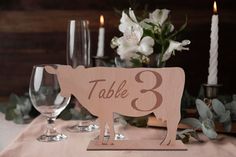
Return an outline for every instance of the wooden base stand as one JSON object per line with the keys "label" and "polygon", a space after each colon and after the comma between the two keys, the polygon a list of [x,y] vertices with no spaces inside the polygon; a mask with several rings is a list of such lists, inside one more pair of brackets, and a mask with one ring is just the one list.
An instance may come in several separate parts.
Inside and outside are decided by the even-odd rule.
{"label": "wooden base stand", "polygon": [[187,147],[179,140],[176,141],[176,145],[173,146],[161,145],[160,146],[161,140],[139,140],[141,141],[133,140],[116,140],[113,145],[106,145],[96,144],[99,142],[96,140],[91,140],[89,144],[87,150],[90,151],[125,151],[127,150],[132,151],[130,150],[137,151],[187,151]]}

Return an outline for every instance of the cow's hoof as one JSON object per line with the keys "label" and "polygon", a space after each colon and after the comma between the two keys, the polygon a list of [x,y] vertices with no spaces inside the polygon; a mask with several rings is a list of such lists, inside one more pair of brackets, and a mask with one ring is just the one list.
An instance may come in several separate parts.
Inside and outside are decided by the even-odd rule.
{"label": "cow's hoof", "polygon": [[110,145],[114,145],[114,142],[112,141],[108,141],[107,144]]}
{"label": "cow's hoof", "polygon": [[174,146],[175,145],[175,141],[169,140],[163,140],[165,141],[161,142],[160,146],[161,145]]}
{"label": "cow's hoof", "polygon": [[170,140],[166,139],[164,140],[159,144],[162,145],[168,145],[172,142]]}
{"label": "cow's hoof", "polygon": [[96,144],[99,145],[103,145],[106,144],[102,141],[97,141]]}

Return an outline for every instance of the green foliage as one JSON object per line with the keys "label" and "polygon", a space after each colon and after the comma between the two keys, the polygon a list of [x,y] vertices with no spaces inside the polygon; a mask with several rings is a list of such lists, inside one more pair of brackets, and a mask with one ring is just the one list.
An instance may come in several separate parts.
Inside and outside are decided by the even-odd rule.
{"label": "green foliage", "polygon": [[131,60],[130,60],[132,64],[133,67],[142,67],[143,65],[141,61],[139,60],[141,59],[135,58],[131,58]]}
{"label": "green foliage", "polygon": [[190,138],[191,137],[195,139],[200,142],[203,142],[198,135],[196,131],[197,130],[191,129],[186,129],[177,133],[177,138],[178,140],[182,140],[183,143],[188,143]]}
{"label": "green foliage", "polygon": [[15,123],[20,124],[26,123],[30,122],[31,118],[29,114],[31,110],[32,106],[32,105],[29,99],[29,97],[26,93],[24,96],[20,97],[15,94],[11,94],[9,98],[9,102],[5,104],[1,104],[1,112],[5,113],[5,119],[8,120],[13,120]]}
{"label": "green foliage", "polygon": [[233,111],[231,105],[228,105],[227,109],[222,102],[217,99],[213,99],[212,101],[212,105],[210,107],[206,105],[207,104],[200,99],[196,99],[196,107],[200,117],[198,118],[200,119],[192,118],[186,118],[182,120],[181,121],[181,122],[190,126],[192,126],[193,130],[201,129],[206,136],[210,139],[215,139],[217,138],[217,134],[215,130],[215,126],[214,122],[218,121],[219,122],[223,124],[224,126],[225,131],[230,132],[232,126],[231,121],[231,112]]}
{"label": "green foliage", "polygon": [[138,117],[135,118],[131,117],[124,116],[124,118],[128,124],[138,127],[146,127],[147,125],[148,120],[148,116]]}
{"label": "green foliage", "polygon": [[126,60],[121,60],[120,57],[115,57],[115,63],[117,67],[128,67],[125,61]]}

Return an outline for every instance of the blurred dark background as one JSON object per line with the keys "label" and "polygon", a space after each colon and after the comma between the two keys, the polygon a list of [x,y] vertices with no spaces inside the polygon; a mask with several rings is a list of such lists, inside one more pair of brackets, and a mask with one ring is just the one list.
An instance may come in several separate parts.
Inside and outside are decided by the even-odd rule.
{"label": "blurred dark background", "polygon": [[[130,1],[124,0],[27,0],[0,0],[0,96],[7,96],[13,92],[18,94],[22,94],[28,91],[28,87],[32,66],[36,64],[53,63],[65,64],[66,37],[67,25],[68,20],[81,18],[90,20],[92,39],[92,52],[95,56],[97,48],[97,41],[99,25],[99,17],[102,13],[105,17],[106,39],[106,44],[105,55],[112,57],[116,54],[109,46],[110,40],[114,35],[119,36],[118,27],[120,16],[115,13],[114,9],[126,9],[130,7]],[[182,39],[191,39],[190,51],[182,52],[177,52],[175,56],[168,61],[167,66],[179,66],[184,68],[186,73],[186,89],[193,95],[197,95],[200,85],[207,82],[210,41],[210,33],[212,10],[213,0],[137,0],[131,2],[132,6],[140,10],[146,7],[151,11],[157,8],[166,8],[171,10],[171,18],[176,27],[180,27],[185,21],[186,14],[188,18],[188,25],[185,31],[182,35]],[[217,0],[220,21],[219,26],[219,49],[218,82],[224,85],[220,91],[224,94],[231,94],[236,93],[236,44],[234,43],[236,35],[236,9],[236,0]]]}

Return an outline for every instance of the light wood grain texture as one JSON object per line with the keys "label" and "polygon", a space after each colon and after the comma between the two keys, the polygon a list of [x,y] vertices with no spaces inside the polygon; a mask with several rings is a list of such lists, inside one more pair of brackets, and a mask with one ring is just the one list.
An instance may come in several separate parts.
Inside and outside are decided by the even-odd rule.
{"label": "light wood grain texture", "polygon": [[[109,68],[103,67],[87,68],[80,66],[74,69],[67,65],[59,65],[56,69],[50,66],[46,66],[47,71],[52,74],[56,74],[58,78],[61,90],[60,94],[65,97],[68,97],[73,94],[83,106],[94,115],[98,117],[100,128],[100,133],[98,141],[99,144],[114,144],[114,139],[115,135],[113,121],[113,114],[116,113],[123,115],[135,117],[139,117],[153,113],[156,117],[167,121],[167,132],[166,136],[161,143],[163,145],[175,145],[177,128],[180,118],[180,103],[183,91],[185,79],[184,71],[180,68],[131,68],[133,69],[125,68]],[[110,136],[108,141],[104,140],[105,127],[107,124],[109,128]]]}
{"label": "light wood grain texture", "polygon": [[175,151],[186,151],[187,149],[187,147],[179,140],[177,140],[175,145],[170,147],[166,145],[160,145],[162,141],[160,140],[144,140],[140,141],[134,140],[120,140],[114,141],[114,145],[103,145],[97,144],[97,141],[93,140],[95,141],[90,141],[90,142],[87,149],[89,151],[123,151],[160,151],[164,150],[164,151],[168,150]]}

